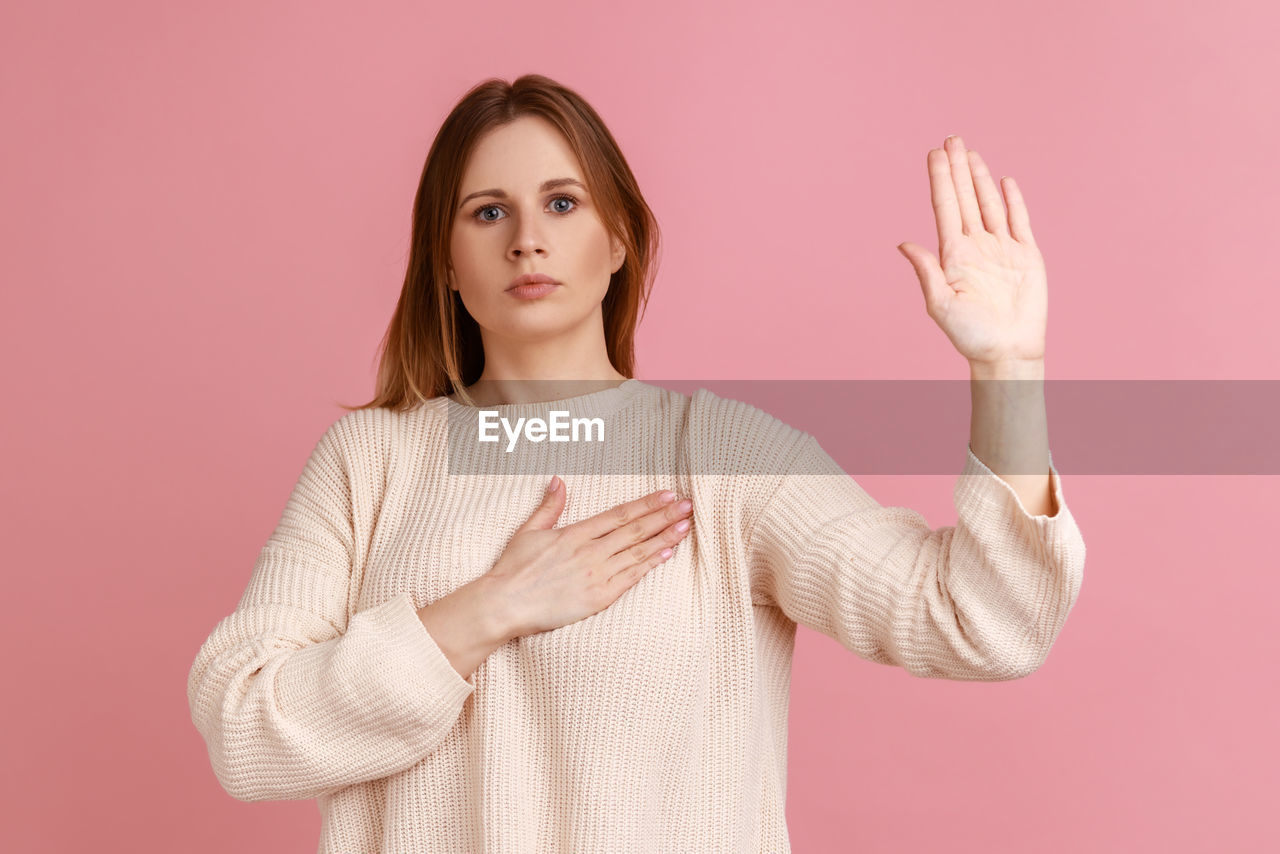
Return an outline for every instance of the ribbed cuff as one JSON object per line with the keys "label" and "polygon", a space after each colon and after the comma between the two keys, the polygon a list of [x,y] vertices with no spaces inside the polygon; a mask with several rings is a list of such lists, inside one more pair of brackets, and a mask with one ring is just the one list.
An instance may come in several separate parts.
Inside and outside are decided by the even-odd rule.
{"label": "ribbed cuff", "polygon": [[959,513],[970,520],[986,519],[993,516],[1006,524],[1013,523],[1032,534],[1044,552],[1044,558],[1068,569],[1069,574],[1076,577],[1077,588],[1084,561],[1085,548],[1082,536],[1066,501],[1059,472],[1053,464],[1051,453],[1049,463],[1050,486],[1057,508],[1055,516],[1029,514],[1015,490],[991,470],[967,446],[967,459],[954,491],[954,500]]}
{"label": "ribbed cuff", "polygon": [[474,684],[457,672],[422,623],[409,593],[404,591],[388,601],[359,613],[352,619],[365,619],[385,643],[384,651],[389,658],[387,670],[393,673],[407,693],[418,698],[420,709],[425,701],[430,726],[457,718],[464,700],[475,690]]}

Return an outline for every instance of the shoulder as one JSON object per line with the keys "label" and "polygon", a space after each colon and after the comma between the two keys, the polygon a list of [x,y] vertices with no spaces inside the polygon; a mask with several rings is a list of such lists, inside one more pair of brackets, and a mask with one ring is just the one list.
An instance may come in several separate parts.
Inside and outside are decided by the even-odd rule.
{"label": "shoulder", "polygon": [[690,419],[694,435],[702,447],[704,463],[715,465],[716,469],[705,474],[782,475],[810,438],[810,434],[791,425],[765,409],[732,397],[719,395],[705,389],[698,389],[690,398]]}
{"label": "shoulder", "polygon": [[437,399],[400,412],[383,406],[349,411],[331,422],[318,441],[317,447],[324,447],[348,463],[350,467],[367,471],[384,467],[392,454],[401,449],[425,448],[443,433],[444,415]]}

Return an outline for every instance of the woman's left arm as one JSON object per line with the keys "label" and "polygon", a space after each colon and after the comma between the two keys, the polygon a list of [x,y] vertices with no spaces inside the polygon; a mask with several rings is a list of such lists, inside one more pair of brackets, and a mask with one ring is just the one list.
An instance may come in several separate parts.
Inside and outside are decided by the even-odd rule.
{"label": "woman's left arm", "polygon": [[897,247],[913,265],[923,291],[927,312],[970,364],[971,402],[970,451],[1012,488],[1030,515],[1054,517],[1057,513],[1050,482],[1048,432],[1043,390],[1047,311],[1047,280],[1043,258],[1034,241],[1025,204],[1012,177],[1001,178],[1006,207],[987,167],[976,151],[966,149],[958,135],[946,138],[943,148],[929,151],[927,161],[941,260],[917,244],[906,242]]}
{"label": "woman's left arm", "polygon": [[970,447],[954,492],[958,524],[932,530],[921,514],[906,507],[882,507],[807,434],[792,449],[777,485],[747,529],[746,546],[753,604],[777,606],[792,620],[829,636],[867,660],[902,667],[917,677],[997,681],[1025,676],[1042,666],[1081,590],[1086,550],[1049,454],[1043,392],[1047,291],[1044,263],[1032,237],[1025,207],[1013,179],[1003,179],[1008,216],[984,163],[953,136],[928,154],[928,164],[942,262],[915,243],[899,247],[918,273],[928,312],[971,365],[972,410]]}

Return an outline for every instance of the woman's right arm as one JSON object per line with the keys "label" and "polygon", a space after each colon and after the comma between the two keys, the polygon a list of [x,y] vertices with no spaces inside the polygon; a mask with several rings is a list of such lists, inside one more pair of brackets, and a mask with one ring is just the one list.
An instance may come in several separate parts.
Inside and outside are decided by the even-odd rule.
{"label": "woman's right arm", "polygon": [[[453,727],[473,687],[428,632],[408,592],[348,617],[349,584],[355,545],[351,508],[351,472],[338,440],[351,425],[339,419],[317,443],[287,503],[279,523],[258,556],[250,581],[235,611],[220,621],[201,647],[189,673],[187,692],[192,720],[206,742],[214,773],[229,795],[243,801],[310,799],[345,786],[393,775],[418,762],[436,748]],[[429,619],[450,606],[429,611]]]}
{"label": "woman's right arm", "polygon": [[481,576],[417,611],[419,619],[456,672],[463,678],[469,678],[484,660],[499,647],[518,636],[511,621],[499,610],[500,598],[487,576]]}

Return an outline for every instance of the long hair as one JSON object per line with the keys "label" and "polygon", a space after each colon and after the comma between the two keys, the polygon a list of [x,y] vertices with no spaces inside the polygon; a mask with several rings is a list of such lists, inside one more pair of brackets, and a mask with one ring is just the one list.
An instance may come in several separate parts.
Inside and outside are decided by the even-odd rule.
{"label": "long hair", "polygon": [[403,412],[433,397],[455,393],[470,406],[474,402],[464,388],[479,379],[485,363],[479,327],[449,283],[451,237],[464,168],[475,145],[485,133],[525,115],[546,118],[563,134],[586,174],[582,177],[608,231],[622,242],[626,250],[625,262],[612,276],[601,307],[608,358],[619,374],[634,377],[634,337],[656,273],[659,244],[659,228],[617,143],[595,110],[577,93],[544,76],[530,73],[509,84],[498,77],[485,80],[468,91],[445,119],[428,152],[412,210],[411,243],[405,279],[397,306],[382,340],[374,400],[359,406],[339,405],[348,410],[384,407]]}

